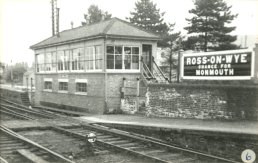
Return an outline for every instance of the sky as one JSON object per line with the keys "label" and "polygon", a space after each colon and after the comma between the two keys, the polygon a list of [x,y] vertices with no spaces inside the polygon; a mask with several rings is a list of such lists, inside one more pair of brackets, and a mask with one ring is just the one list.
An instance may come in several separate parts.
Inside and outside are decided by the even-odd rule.
{"label": "sky", "polygon": [[[51,0],[0,0],[0,50],[1,62],[8,63],[6,64],[21,62],[27,62],[31,64],[34,60],[34,52],[28,47],[52,36],[51,25]],[[71,22],[73,22],[75,27],[80,26],[82,21],[84,20],[83,14],[87,12],[88,7],[92,4],[98,5],[100,9],[112,14],[112,16],[125,20],[126,17],[130,17],[130,12],[134,10],[136,0],[57,0],[57,5],[60,9],[60,31],[66,30],[71,28]],[[230,24],[237,27],[235,31],[231,34],[237,35],[241,35],[238,40],[239,44],[244,42],[242,37],[247,37],[247,39],[253,46],[258,34],[258,0],[225,0],[228,5],[232,5],[231,12],[234,14],[238,14],[238,17]],[[194,7],[192,0],[153,0],[157,5],[161,12],[165,12],[164,20],[169,23],[176,23],[175,28],[175,32],[180,31],[184,34],[188,33],[183,29],[187,24],[185,18],[189,18],[192,16],[187,12]]]}

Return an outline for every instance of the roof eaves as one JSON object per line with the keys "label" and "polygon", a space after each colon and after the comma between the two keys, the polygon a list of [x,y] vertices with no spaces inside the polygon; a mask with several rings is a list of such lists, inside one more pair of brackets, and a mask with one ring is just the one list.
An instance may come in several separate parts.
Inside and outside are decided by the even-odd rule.
{"label": "roof eaves", "polygon": [[34,46],[34,45],[30,47],[32,50],[40,49],[42,48],[51,47],[55,46],[60,45],[71,43],[82,41],[95,39],[100,38],[102,38],[106,35],[102,33],[100,33],[98,34],[93,36],[87,37],[76,39],[64,41],[55,43],[47,44],[38,46]]}
{"label": "roof eaves", "polygon": [[135,36],[121,35],[113,35],[107,34],[107,37],[112,38],[126,39],[141,40],[154,40],[156,41],[163,40],[159,37],[149,37],[139,36]]}
{"label": "roof eaves", "polygon": [[54,37],[58,37],[56,35],[45,39],[44,40],[37,43],[29,47],[30,49],[34,49],[34,47],[38,47],[36,46],[48,40],[49,39],[53,38]]}
{"label": "roof eaves", "polygon": [[[103,21],[110,21],[110,22],[106,28],[104,29],[102,33],[103,33],[105,34],[111,27],[114,23],[115,22],[114,19],[116,18],[109,18],[111,19],[107,19]],[[50,39],[54,37],[57,37],[57,35],[51,37],[44,39],[44,40],[37,43],[31,46],[30,45],[30,49],[35,49],[35,47],[43,42],[48,41],[46,40]],[[80,28],[84,28],[85,26],[81,26],[71,29],[64,30],[60,32],[60,36],[61,34],[61,33],[74,30]],[[89,26],[90,26],[98,24],[104,22],[102,21],[94,23],[93,23],[89,25],[86,25]]]}

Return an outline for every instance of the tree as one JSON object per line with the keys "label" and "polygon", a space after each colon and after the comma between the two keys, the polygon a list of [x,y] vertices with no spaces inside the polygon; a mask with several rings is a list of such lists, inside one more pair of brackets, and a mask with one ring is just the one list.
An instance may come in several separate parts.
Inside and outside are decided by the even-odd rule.
{"label": "tree", "polygon": [[150,0],[140,0],[135,3],[135,11],[131,12],[130,11],[131,17],[127,18],[132,23],[146,30],[154,33],[160,36],[163,39],[160,41],[158,41],[158,46],[163,48],[164,53],[162,53],[161,57],[164,58],[164,62],[161,64],[166,65],[170,64],[169,65],[170,69],[169,77],[171,83],[171,78],[172,74],[171,73],[173,65],[175,65],[174,62],[172,55],[174,55],[175,54],[178,46],[178,42],[177,42],[181,37],[181,36],[180,32],[176,33],[174,33],[174,29],[175,23],[173,24],[168,23],[164,22],[163,15],[164,17],[165,12],[160,13],[160,9],[158,9],[156,4],[155,4]]}
{"label": "tree", "polygon": [[0,62],[0,84],[2,81],[3,77],[5,68],[5,64],[2,62]]}
{"label": "tree", "polygon": [[[172,33],[175,24],[170,24],[170,32],[165,36],[164,41],[166,45],[166,47],[161,55],[161,56],[164,60],[162,64],[167,65],[169,65],[169,81],[172,82],[172,68],[179,68],[178,65],[178,61],[173,56],[177,53],[178,53],[181,48],[181,41],[182,39],[181,34],[180,32],[174,33]],[[179,75],[178,73],[177,75]]]}
{"label": "tree", "polygon": [[82,25],[90,24],[100,22],[101,20],[105,20],[111,18],[112,16],[112,14],[107,13],[109,12],[104,12],[103,10],[99,9],[97,5],[91,5],[88,9],[88,13],[86,14],[84,14],[84,18],[86,21],[87,22],[82,22]]}
{"label": "tree", "polygon": [[23,79],[23,74],[27,71],[28,67],[28,64],[23,62],[21,63],[16,63],[15,65],[11,66],[7,66],[6,69],[6,75],[5,80],[8,82],[22,83]]}
{"label": "tree", "polygon": [[238,38],[235,36],[231,36],[229,33],[233,31],[237,27],[229,27],[228,24],[237,17],[237,13],[236,15],[230,13],[231,6],[227,6],[227,4],[222,0],[195,0],[194,2],[195,8],[188,11],[194,16],[190,19],[187,19],[189,26],[184,28],[188,31],[188,34],[191,34],[195,37],[190,37],[184,45],[196,49],[196,44],[200,44],[200,49],[204,51],[213,50],[224,50],[235,49],[239,47],[232,43]]}
{"label": "tree", "polygon": [[[159,35],[163,38],[167,35],[170,29],[168,24],[164,22],[163,15],[164,17],[165,12],[161,13],[160,14],[160,9],[158,9],[156,4],[149,0],[140,0],[135,3],[135,11],[131,12],[130,11],[131,17],[125,19],[129,19],[129,21],[137,26]],[[157,43],[160,46],[166,46],[163,44],[165,43],[161,41]]]}

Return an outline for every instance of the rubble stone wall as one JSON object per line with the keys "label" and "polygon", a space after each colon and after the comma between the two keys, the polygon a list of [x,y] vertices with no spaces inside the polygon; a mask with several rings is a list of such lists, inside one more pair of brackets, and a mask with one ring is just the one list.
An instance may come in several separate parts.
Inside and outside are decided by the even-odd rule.
{"label": "rubble stone wall", "polygon": [[146,115],[149,116],[167,117],[180,118],[212,119],[220,119],[237,120],[241,119],[246,120],[258,120],[258,111],[257,107],[258,101],[258,90],[257,86],[246,86],[214,85],[203,85],[194,84],[196,85],[186,84],[171,84],[167,85],[157,84],[150,84],[147,91],[146,96]]}

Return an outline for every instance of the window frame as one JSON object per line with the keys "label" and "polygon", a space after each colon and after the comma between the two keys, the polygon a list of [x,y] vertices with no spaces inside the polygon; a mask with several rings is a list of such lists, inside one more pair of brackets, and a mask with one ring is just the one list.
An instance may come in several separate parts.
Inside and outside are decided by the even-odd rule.
{"label": "window frame", "polygon": [[[55,51],[48,51],[44,53],[45,55],[44,63],[44,67],[45,73],[50,73],[57,72],[58,68],[57,57],[57,52]],[[49,53],[51,57],[50,58],[50,62],[47,62],[47,56]],[[51,66],[51,70],[47,70],[47,65],[51,65],[50,68]]]}
{"label": "window frame", "polygon": [[[70,58],[69,56],[70,67],[69,67],[71,72],[84,72],[86,68],[85,61],[85,56],[86,58],[85,53],[85,51],[83,47],[80,47],[76,48],[70,49]],[[72,60],[72,59],[74,55],[74,50],[79,50],[79,54],[81,51],[83,56],[82,60],[79,59],[81,59],[80,56],[77,56],[78,58],[76,66],[78,68],[75,70],[73,70],[73,64],[74,60]],[[80,64],[79,64],[80,62],[83,66],[83,69],[80,69]]]}
{"label": "window frame", "polygon": [[[36,73],[45,73],[45,52],[41,53],[36,54],[36,67],[35,65],[36,69]],[[41,62],[42,62],[44,63],[39,63],[39,56],[43,56],[43,58],[41,58]]]}
{"label": "window frame", "polygon": [[[57,50],[56,53],[57,63],[56,61],[57,65],[57,72],[59,73],[63,73],[70,72],[70,61],[71,63],[70,59],[71,49],[68,49],[64,50]],[[62,52],[63,54],[63,58],[64,56],[63,61],[61,58],[62,63],[61,61],[62,66],[62,70],[59,70],[59,57],[58,52]],[[65,69],[67,65],[68,69],[67,70]],[[65,53],[68,52],[68,55]],[[67,61],[64,59],[67,58]]]}
{"label": "window frame", "polygon": [[[88,93],[88,80],[86,79],[75,79],[75,94],[80,95],[87,95]],[[77,91],[77,84],[79,83],[85,83],[86,85],[86,92]]]}
{"label": "window frame", "polygon": [[[104,55],[103,50],[103,46],[101,45],[94,45],[94,51],[95,49],[94,56],[94,68],[95,72],[99,72],[103,71],[103,60],[104,56],[103,53]],[[99,64],[100,68],[98,69],[96,69],[96,62],[99,61]],[[99,47],[99,53],[95,53],[97,52],[97,47]],[[98,56],[101,58],[97,58],[97,54]]]}
{"label": "window frame", "polygon": [[[106,57],[107,59],[108,54],[109,55],[107,52],[107,47],[110,46],[114,47],[114,54],[113,52],[114,60],[114,69],[108,69],[107,66],[107,62],[108,60],[106,59],[106,71],[108,72],[121,73],[127,72],[132,73],[139,73],[140,71],[140,65],[141,50],[140,46],[128,45],[122,45],[116,44],[118,45],[107,44],[106,47]],[[122,46],[122,69],[115,69],[115,54],[116,56],[115,51],[115,47],[117,46]],[[138,69],[132,69],[132,60],[134,55],[135,55],[137,54],[132,54],[132,48],[137,48],[139,49],[138,60],[139,58],[139,63],[138,67],[139,67]],[[131,48],[130,61],[130,69],[125,69],[125,56],[129,54],[125,54],[125,47],[129,47]]]}
{"label": "window frame", "polygon": [[[88,72],[102,72],[103,70],[103,47],[100,45],[93,45],[91,46],[86,46],[85,49],[85,71]],[[101,59],[97,59],[100,60],[100,61],[101,68],[100,69],[96,69],[96,54],[97,56],[96,52],[96,50],[97,52],[96,47],[99,47],[100,51],[101,52],[97,55],[101,56]],[[93,52],[91,57],[89,54],[89,58],[92,58],[92,60],[87,60],[88,54],[87,55],[88,48],[92,48],[94,50],[92,50]],[[92,63],[92,69],[87,69],[87,61],[91,61]],[[90,53],[90,50],[89,51]]]}
{"label": "window frame", "polygon": [[[52,78],[44,78],[44,80],[43,91],[50,92],[54,91],[53,90],[53,83]],[[50,82],[51,84],[51,89],[46,88],[45,85],[46,82]]]}
{"label": "window frame", "polygon": [[[58,93],[68,93],[69,89],[69,84],[68,79],[58,79]],[[60,83],[67,83],[67,90],[60,90]]]}

